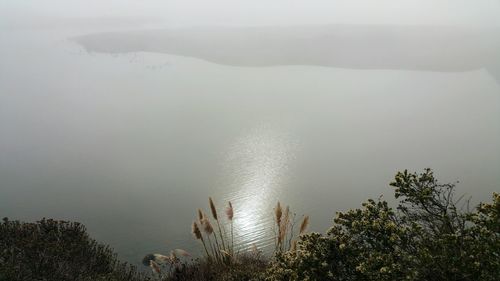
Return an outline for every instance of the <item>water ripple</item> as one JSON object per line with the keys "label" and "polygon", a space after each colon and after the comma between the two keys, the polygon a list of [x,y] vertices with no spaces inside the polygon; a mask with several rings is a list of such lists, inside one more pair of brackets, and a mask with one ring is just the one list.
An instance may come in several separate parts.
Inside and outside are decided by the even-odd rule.
{"label": "water ripple", "polygon": [[248,249],[254,245],[263,250],[269,249],[274,244],[273,231],[273,208],[283,190],[284,180],[288,171],[289,164],[293,160],[297,144],[292,137],[281,129],[264,124],[237,138],[228,151],[224,166],[225,193],[222,199],[232,202],[235,209],[234,226],[235,246],[240,249]]}

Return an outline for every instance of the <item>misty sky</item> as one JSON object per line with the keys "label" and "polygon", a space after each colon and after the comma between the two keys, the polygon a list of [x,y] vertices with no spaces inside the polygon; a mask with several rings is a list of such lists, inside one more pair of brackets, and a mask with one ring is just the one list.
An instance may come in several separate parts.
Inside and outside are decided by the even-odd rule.
{"label": "misty sky", "polygon": [[25,26],[34,25],[47,20],[75,18],[135,18],[171,26],[196,25],[258,25],[315,23],[319,24],[330,23],[418,24],[463,25],[490,25],[500,26],[500,0],[310,0],[214,0],[208,1],[186,0],[73,0],[0,0],[0,27]]}

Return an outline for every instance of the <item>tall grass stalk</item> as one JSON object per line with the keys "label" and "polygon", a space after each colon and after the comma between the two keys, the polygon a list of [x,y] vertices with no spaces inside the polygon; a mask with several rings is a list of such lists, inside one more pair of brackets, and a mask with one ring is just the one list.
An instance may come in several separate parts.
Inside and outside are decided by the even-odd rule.
{"label": "tall grass stalk", "polygon": [[275,220],[277,228],[277,232],[278,231],[275,238],[275,252],[279,251],[280,247],[280,237],[282,236],[281,232],[282,230],[280,226],[281,225],[282,213],[282,208],[280,202],[278,201],[276,206],[275,209]]}
{"label": "tall grass stalk", "polygon": [[199,228],[197,223],[195,222],[193,222],[192,227],[192,232],[196,239],[200,240],[202,242],[203,246],[208,258],[210,259],[211,257],[206,246],[203,236]]}
{"label": "tall grass stalk", "polygon": [[[197,210],[198,221],[193,222],[192,231],[196,239],[200,240],[204,248],[208,260],[213,259],[217,264],[226,265],[230,264],[240,256],[240,252],[235,253],[234,244],[234,209],[232,203],[228,201],[228,205],[225,210],[226,218],[226,223],[230,223],[230,237],[229,237],[218,213],[213,199],[209,196],[209,205],[213,219],[217,222],[217,227],[218,231],[214,231],[213,227],[208,216],[200,209]],[[275,223],[274,225],[275,253],[279,253],[296,249],[296,241],[295,237],[304,233],[308,227],[309,221],[309,216],[305,216],[302,221],[298,231],[294,231],[295,221],[295,213],[291,212],[289,206],[283,208],[279,200],[274,210],[274,216]]]}
{"label": "tall grass stalk", "polygon": [[275,237],[275,253],[288,251],[295,247],[294,237],[302,234],[306,231],[309,221],[309,216],[305,216],[302,222],[298,233],[295,233],[294,228],[296,222],[295,220],[296,214],[291,212],[288,205],[284,210],[280,202],[278,202],[274,210],[274,217],[275,223],[274,227],[275,231],[274,233]]}
{"label": "tall grass stalk", "polygon": [[309,216],[305,216],[301,224],[300,228],[299,235],[305,233],[306,230],[309,224]]}
{"label": "tall grass stalk", "polygon": [[233,226],[233,222],[234,210],[231,202],[229,200],[228,204],[228,208],[227,206],[226,213],[227,217],[230,222],[231,232],[231,244],[230,251],[231,255],[234,255],[234,239]]}
{"label": "tall grass stalk", "polygon": [[215,220],[217,224],[221,241],[223,251],[224,250],[226,250],[226,248],[224,240],[224,236],[222,233],[221,226],[218,217],[217,211],[214,203],[211,197],[209,197],[209,203],[213,217]]}
{"label": "tall grass stalk", "polygon": [[210,235],[214,234],[215,239],[215,233],[213,232],[213,228],[209,220],[204,213],[201,222],[202,225],[207,238],[214,257],[217,261],[218,260],[220,255],[219,256],[218,250],[214,245],[211,240]]}

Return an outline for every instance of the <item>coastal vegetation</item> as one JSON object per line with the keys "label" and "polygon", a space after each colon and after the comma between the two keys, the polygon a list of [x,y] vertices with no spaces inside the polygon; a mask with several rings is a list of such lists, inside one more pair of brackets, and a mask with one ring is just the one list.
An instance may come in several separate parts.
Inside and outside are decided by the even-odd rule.
{"label": "coastal vegetation", "polygon": [[337,213],[329,230],[324,234],[307,232],[309,216],[302,217],[299,225],[289,207],[284,207],[278,202],[272,214],[275,222],[274,235],[275,246],[272,255],[265,255],[256,248],[244,252],[234,249],[233,219],[238,207],[228,203],[223,216],[213,199],[209,198],[210,216],[200,209],[190,231],[195,240],[199,242],[201,256],[196,258],[182,249],[175,249],[169,254],[147,254],[142,262],[151,268],[151,274],[138,272],[134,267],[118,261],[109,247],[100,244],[89,238],[82,224],[45,220],[35,223],[21,223],[4,219],[0,226],[0,280],[160,280],[164,281],[185,280],[260,280],[264,281],[299,280],[497,280],[500,275],[500,195],[494,192],[492,202],[483,203],[471,208],[470,201],[455,195],[455,184],[441,183],[435,178],[432,170],[427,169],[420,173],[398,172],[390,185],[393,189],[397,203],[394,207],[382,198],[366,200],[359,208]]}
{"label": "coastal vegetation", "polygon": [[29,223],[9,220],[5,217],[0,224],[0,281],[31,281],[36,280],[45,281],[95,281],[137,281],[150,280],[147,276],[132,266],[119,261],[111,248],[97,242],[88,235],[84,226],[80,223],[43,219],[34,223]]}
{"label": "coastal vegetation", "polygon": [[454,197],[455,184],[440,184],[428,168],[422,173],[398,172],[391,185],[399,202],[395,209],[390,207],[387,201],[371,199],[362,204],[361,208],[338,213],[332,226],[325,235],[313,233],[302,236],[295,251],[290,251],[276,255],[267,272],[266,280],[492,280],[497,280],[500,275],[500,194],[493,193],[493,202],[479,204],[474,210],[470,210],[469,201]]}

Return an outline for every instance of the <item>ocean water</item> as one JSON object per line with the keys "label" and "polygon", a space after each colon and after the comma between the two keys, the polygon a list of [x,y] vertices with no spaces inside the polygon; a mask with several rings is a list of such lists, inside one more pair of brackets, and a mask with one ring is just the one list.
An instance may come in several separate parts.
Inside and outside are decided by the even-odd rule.
{"label": "ocean water", "polygon": [[[459,181],[458,192],[473,196],[473,202],[488,200],[500,181],[500,85],[486,68],[479,67],[458,72],[393,69],[353,69],[311,64],[284,64],[279,61],[270,65],[251,66],[207,59],[204,54],[179,54],[175,52],[149,50],[140,46],[123,51],[106,44],[106,36],[86,45],[74,38],[95,34],[103,30],[64,27],[0,29],[0,216],[31,221],[45,217],[79,221],[85,224],[93,237],[112,246],[123,259],[137,264],[145,254],[180,248],[196,253],[202,250],[189,232],[198,207],[208,212],[208,197],[212,196],[222,212],[227,201],[232,201],[235,209],[235,241],[242,250],[255,244],[264,250],[272,245],[272,209],[278,200],[292,209],[298,221],[304,213],[311,216],[311,230],[323,232],[330,226],[335,212],[359,206],[362,201],[381,196],[392,202],[392,191],[388,185],[397,170],[408,169],[418,171],[430,166],[444,183]],[[232,53],[233,58],[248,57],[248,50]],[[117,28],[121,33],[126,39],[128,30]]]}

